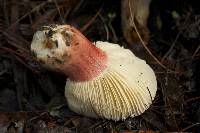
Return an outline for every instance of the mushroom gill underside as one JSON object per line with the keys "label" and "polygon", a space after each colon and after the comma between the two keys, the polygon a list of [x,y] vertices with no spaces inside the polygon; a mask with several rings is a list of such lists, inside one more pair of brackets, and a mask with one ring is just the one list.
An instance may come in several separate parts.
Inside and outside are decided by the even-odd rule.
{"label": "mushroom gill underside", "polygon": [[102,118],[111,119],[117,121],[122,119],[123,120],[130,116],[131,117],[137,116],[147,110],[152,102],[149,98],[154,99],[155,93],[151,94],[146,90],[145,90],[135,83],[134,87],[129,85],[124,77],[115,71],[107,70],[107,71],[94,80],[80,83],[76,83],[68,80],[66,84],[65,91],[65,95],[67,99],[70,108],[77,113],[96,118]]}

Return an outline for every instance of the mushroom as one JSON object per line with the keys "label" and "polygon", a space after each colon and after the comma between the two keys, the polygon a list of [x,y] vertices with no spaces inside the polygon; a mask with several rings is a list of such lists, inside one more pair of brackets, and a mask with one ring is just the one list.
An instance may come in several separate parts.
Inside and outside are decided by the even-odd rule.
{"label": "mushroom", "polygon": [[95,43],[90,42],[86,37],[75,28],[68,25],[52,25],[48,26],[45,26],[35,33],[31,46],[31,50],[39,61],[46,67],[52,70],[63,73],[68,77],[65,88],[65,94],[69,108],[76,113],[95,118],[104,118],[116,121],[120,120],[124,120],[129,117],[134,117],[139,115],[149,108],[156,94],[157,84],[155,73],[145,61],[137,57],[129,50],[112,43],[99,41]]}

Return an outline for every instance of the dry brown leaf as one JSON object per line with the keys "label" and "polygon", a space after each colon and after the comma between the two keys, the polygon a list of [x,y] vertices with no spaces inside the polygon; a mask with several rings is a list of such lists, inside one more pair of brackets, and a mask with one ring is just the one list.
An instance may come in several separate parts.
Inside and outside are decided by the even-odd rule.
{"label": "dry brown leaf", "polygon": [[122,28],[124,36],[128,43],[131,44],[135,43],[140,42],[140,40],[137,34],[134,29],[134,27],[131,21],[131,15],[133,16],[134,22],[140,34],[140,35],[145,42],[148,42],[149,38],[149,31],[147,25],[147,21],[149,14],[149,7],[151,0],[122,0],[121,12],[122,22]]}

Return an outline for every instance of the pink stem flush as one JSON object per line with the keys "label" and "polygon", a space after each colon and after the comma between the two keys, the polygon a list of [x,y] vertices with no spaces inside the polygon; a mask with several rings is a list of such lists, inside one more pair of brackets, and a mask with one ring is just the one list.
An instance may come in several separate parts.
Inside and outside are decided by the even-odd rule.
{"label": "pink stem flush", "polygon": [[107,57],[105,52],[98,48],[94,45],[84,36],[77,30],[75,28],[71,28],[72,32],[74,33],[71,40],[71,48],[69,51],[70,60],[65,67],[65,70],[64,72],[67,76],[68,74],[69,79],[73,81],[88,81],[96,77],[101,74],[106,67],[107,61]]}

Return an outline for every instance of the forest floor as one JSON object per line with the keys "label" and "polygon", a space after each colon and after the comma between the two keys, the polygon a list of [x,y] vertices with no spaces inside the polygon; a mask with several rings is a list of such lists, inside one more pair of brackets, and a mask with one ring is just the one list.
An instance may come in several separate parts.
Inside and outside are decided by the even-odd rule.
{"label": "forest floor", "polygon": [[[148,22],[148,27],[150,31],[150,38],[147,47],[151,52],[162,64],[164,68],[157,63],[141,44],[129,44],[123,36],[121,22],[121,0],[115,0],[104,1],[98,0],[94,1],[90,0],[40,0],[36,1],[30,0],[0,0],[0,133],[44,133],[49,132],[53,133],[96,132],[100,133],[109,132],[117,133],[122,132],[130,133],[137,132],[200,132],[200,47],[200,11],[198,2],[186,0],[185,1],[175,0],[152,0]],[[146,60],[154,69],[158,80],[158,89],[156,97],[150,108],[141,115],[133,118],[129,118],[124,121],[120,121],[116,122],[102,119],[93,119],[79,115],[69,110],[64,95],[64,90],[66,79],[62,74],[49,71],[42,67],[35,61],[30,52],[30,46],[33,35],[37,29],[44,25],[50,24],[69,24],[77,28],[92,41],[102,40],[117,43],[132,50],[138,56]]]}

